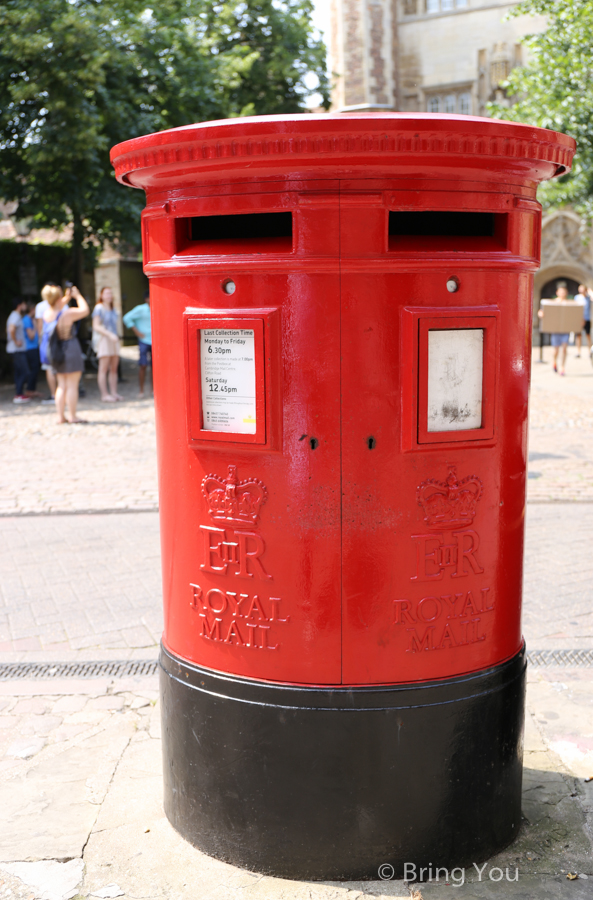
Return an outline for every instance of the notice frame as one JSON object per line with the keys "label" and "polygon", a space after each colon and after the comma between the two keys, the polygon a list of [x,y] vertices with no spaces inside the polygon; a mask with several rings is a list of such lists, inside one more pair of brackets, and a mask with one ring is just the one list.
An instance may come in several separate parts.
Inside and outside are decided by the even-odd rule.
{"label": "notice frame", "polygon": [[[266,401],[266,333],[270,312],[240,311],[210,311],[187,308],[184,315],[186,370],[188,438],[190,446],[202,446],[206,443],[216,446],[230,443],[264,445],[269,442],[269,405]],[[256,425],[254,433],[224,430],[217,431],[204,427],[202,380],[201,335],[202,330],[213,331],[253,331],[254,338],[255,394]]]}
{"label": "notice frame", "polygon": [[[495,420],[499,360],[500,322],[500,311],[497,307],[485,305],[478,307],[420,308],[409,307],[402,310],[401,349],[403,365],[402,376],[402,406],[401,410],[402,432],[402,450],[409,451],[432,445],[436,448],[448,444],[463,446],[489,446],[496,439]],[[483,330],[482,407],[482,427],[453,431],[428,431],[428,376],[429,330]]]}

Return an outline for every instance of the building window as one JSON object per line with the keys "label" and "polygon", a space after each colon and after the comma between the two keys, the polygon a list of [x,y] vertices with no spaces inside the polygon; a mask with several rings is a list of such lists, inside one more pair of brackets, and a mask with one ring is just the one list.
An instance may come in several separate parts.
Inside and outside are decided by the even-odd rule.
{"label": "building window", "polygon": [[404,0],[404,15],[417,15],[417,0]]}
{"label": "building window", "polygon": [[434,113],[443,112],[450,115],[456,114],[469,115],[472,111],[472,96],[468,90],[463,92],[451,93],[440,95],[433,94],[428,96],[426,102],[426,108],[428,112]]}
{"label": "building window", "polygon": [[506,80],[510,71],[510,63],[508,59],[502,58],[492,60],[490,77],[492,86],[496,87]]}
{"label": "building window", "polygon": [[471,95],[468,91],[459,95],[458,100],[458,111],[460,114],[467,115],[471,114]]}
{"label": "building window", "polygon": [[[466,8],[468,5],[468,0],[425,0],[425,8],[427,14],[451,11],[455,9]],[[405,0],[405,12],[408,13],[408,4],[409,0]]]}

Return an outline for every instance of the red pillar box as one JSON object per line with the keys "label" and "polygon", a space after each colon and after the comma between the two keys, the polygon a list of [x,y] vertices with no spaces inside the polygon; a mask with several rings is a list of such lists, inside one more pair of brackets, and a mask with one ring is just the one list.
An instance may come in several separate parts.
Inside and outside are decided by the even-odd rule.
{"label": "red pillar box", "polygon": [[207,123],[142,137],[115,147],[111,156],[120,182],[147,191],[143,236],[145,272],[151,279],[165,617],[161,662],[166,813],[180,833],[209,854],[250,869],[295,878],[374,878],[383,863],[402,878],[404,864],[461,866],[487,858],[514,838],[520,824],[521,750],[525,661],[520,627],[532,282],[539,256],[541,211],[535,197],[538,183],[570,169],[574,140],[539,128],[476,118],[394,114],[255,118]]}

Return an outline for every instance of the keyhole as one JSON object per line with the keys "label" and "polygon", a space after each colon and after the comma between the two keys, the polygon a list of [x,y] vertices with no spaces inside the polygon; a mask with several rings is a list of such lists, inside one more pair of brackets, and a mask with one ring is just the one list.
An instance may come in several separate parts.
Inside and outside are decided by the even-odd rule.
{"label": "keyhole", "polygon": [[317,449],[319,443],[317,439],[315,438],[310,438],[310,441],[309,441],[311,449],[313,450]]}
{"label": "keyhole", "polygon": [[368,449],[371,450],[375,449],[376,443],[376,442],[375,438],[371,436],[367,440]]}

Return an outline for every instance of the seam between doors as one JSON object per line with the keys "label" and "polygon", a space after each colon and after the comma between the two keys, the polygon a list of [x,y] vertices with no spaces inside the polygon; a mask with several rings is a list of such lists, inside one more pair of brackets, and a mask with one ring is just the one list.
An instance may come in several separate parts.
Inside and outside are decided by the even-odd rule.
{"label": "seam between doors", "polygon": [[343,669],[344,654],[343,641],[343,621],[344,603],[343,580],[343,501],[343,425],[342,418],[343,414],[342,377],[343,366],[342,351],[342,266],[341,245],[342,241],[341,204],[341,179],[338,183],[338,264],[339,318],[339,449],[339,486],[340,494],[339,498],[340,522],[340,632],[340,683],[344,684]]}

